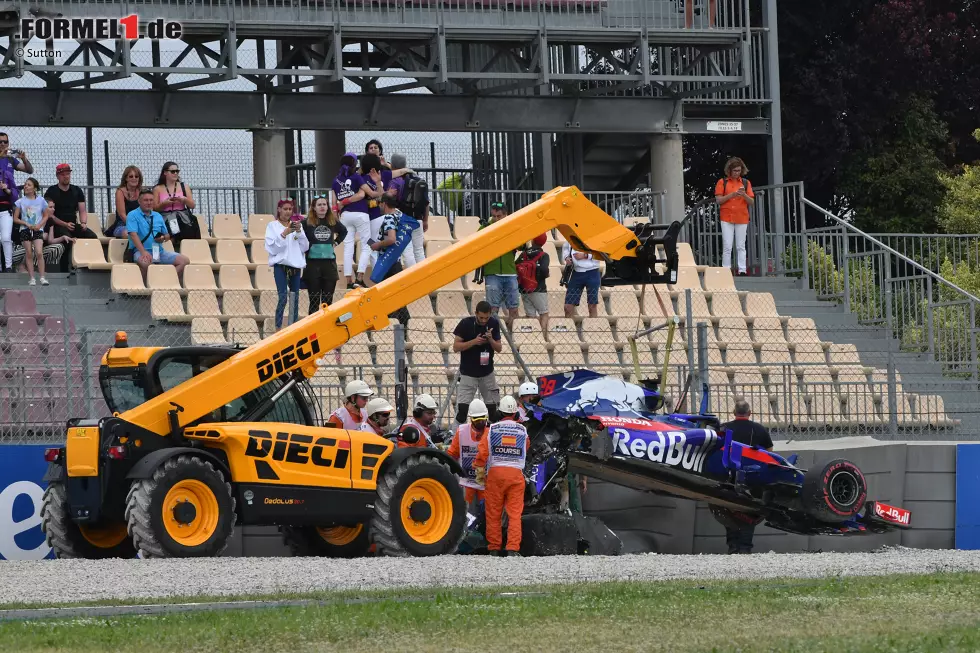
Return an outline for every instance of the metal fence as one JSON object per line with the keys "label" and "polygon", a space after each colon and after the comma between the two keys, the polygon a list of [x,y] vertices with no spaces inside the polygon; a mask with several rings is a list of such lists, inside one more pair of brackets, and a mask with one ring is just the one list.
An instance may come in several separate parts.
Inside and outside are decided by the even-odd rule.
{"label": "metal fence", "polygon": [[[187,22],[217,22],[242,26],[266,25],[294,27],[299,24],[398,25],[424,26],[451,25],[497,27],[523,27],[529,25],[546,27],[687,29],[701,31],[726,29],[739,30],[749,25],[748,0],[453,0],[449,2],[438,0],[241,0],[202,0],[189,4],[180,0],[96,0],[86,2],[87,15],[113,17],[132,13]],[[44,10],[65,15],[77,15],[78,3],[68,0],[44,0]],[[21,13],[28,16],[29,2],[10,3],[23,6]]]}
{"label": "metal fence", "polygon": [[[801,182],[770,186],[766,185],[754,187],[755,201],[751,208],[746,240],[746,254],[749,273],[753,275],[778,275],[803,273],[801,260],[785,255],[802,247],[806,227],[803,217],[803,186]],[[700,265],[721,266],[723,261],[723,242],[719,216],[720,208],[712,196],[688,209],[688,221],[681,233],[681,239],[691,244],[696,260]],[[737,252],[732,252],[733,264]]]}

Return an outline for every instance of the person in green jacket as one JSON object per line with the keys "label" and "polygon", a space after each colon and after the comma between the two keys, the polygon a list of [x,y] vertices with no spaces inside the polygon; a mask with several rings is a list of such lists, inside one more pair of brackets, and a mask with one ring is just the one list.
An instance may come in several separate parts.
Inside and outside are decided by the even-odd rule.
{"label": "person in green jacket", "polygon": [[[518,317],[519,296],[516,263],[515,265],[516,250],[513,250],[490,262],[483,266],[483,275],[486,286],[486,299],[491,306],[494,315],[498,314],[501,308],[507,309],[504,319],[508,330],[512,329],[514,319]],[[493,202],[491,206],[491,220],[487,226],[505,218],[509,214],[505,202]]]}

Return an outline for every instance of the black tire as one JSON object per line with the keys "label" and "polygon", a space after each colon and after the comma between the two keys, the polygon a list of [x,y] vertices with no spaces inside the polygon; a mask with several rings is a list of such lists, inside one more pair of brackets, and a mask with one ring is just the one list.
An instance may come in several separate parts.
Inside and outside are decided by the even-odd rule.
{"label": "black tire", "polygon": [[116,558],[135,558],[136,549],[131,538],[127,532],[125,523],[85,526],[81,527],[70,518],[67,497],[67,491],[63,483],[51,482],[44,494],[41,511],[41,523],[46,542],[53,550],[57,558],[103,559]]}
{"label": "black tire", "polygon": [[[378,482],[374,516],[371,523],[371,538],[377,545],[379,553],[390,556],[428,556],[455,553],[464,533],[466,510],[464,492],[457,479],[448,466],[437,458],[423,453],[408,458],[386,473]],[[419,520],[409,524],[407,529],[402,517],[402,503],[411,488],[419,482],[429,485],[443,498],[442,505],[433,505],[427,500],[412,501],[412,496],[407,499],[413,505],[419,505]],[[433,541],[427,541],[417,533],[420,526],[435,528]],[[436,528],[440,523],[446,528]],[[444,514],[451,509],[451,515]]]}
{"label": "black tire", "polygon": [[[196,557],[210,557],[219,555],[226,547],[233,532],[236,519],[235,504],[230,485],[211,463],[192,455],[181,455],[167,460],[155,470],[151,478],[134,482],[129,491],[125,515],[133,542],[143,558]],[[189,533],[200,530],[201,541],[175,539],[167,527],[179,531],[177,511],[166,509],[166,500],[172,489],[176,492],[189,484],[198,492],[199,500],[188,501],[195,509],[192,521],[188,522]]]}
{"label": "black tire", "polygon": [[280,527],[284,542],[294,556],[299,557],[313,556],[318,557],[347,558],[361,557],[367,555],[371,545],[368,523],[355,525],[360,530],[355,533],[346,530],[351,527],[334,527],[345,530],[330,532],[333,529],[323,529],[315,527],[296,527],[286,526]]}
{"label": "black tire", "polygon": [[741,529],[750,526],[756,526],[764,521],[764,517],[760,515],[756,515],[730,509],[715,505],[710,505],[709,509],[713,517],[726,529]]}
{"label": "black tire", "polygon": [[867,483],[862,473],[856,465],[844,459],[835,459],[825,464],[822,468],[809,470],[805,477],[802,490],[802,499],[804,511],[810,516],[825,522],[837,523],[849,520],[858,514],[863,507],[867,497]]}

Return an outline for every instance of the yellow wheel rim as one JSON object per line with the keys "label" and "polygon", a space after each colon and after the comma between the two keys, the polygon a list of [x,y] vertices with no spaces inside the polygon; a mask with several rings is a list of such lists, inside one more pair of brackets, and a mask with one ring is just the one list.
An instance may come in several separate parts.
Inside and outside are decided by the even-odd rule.
{"label": "yellow wheel rim", "polygon": [[105,549],[113,548],[123,542],[128,536],[126,523],[122,522],[94,526],[80,525],[79,530],[84,539],[95,547]]}
{"label": "yellow wheel rim", "polygon": [[216,531],[219,519],[219,508],[217,499],[209,487],[203,482],[192,479],[185,479],[175,484],[166,495],[162,509],[164,526],[169,536],[180,545],[190,547],[201,545],[207,541]]}
{"label": "yellow wheel rim", "polygon": [[319,535],[326,543],[337,546],[341,546],[349,544],[356,540],[363,530],[363,524],[359,524],[355,526],[339,526],[323,528],[317,528],[316,530]]}
{"label": "yellow wheel rim", "polygon": [[448,490],[439,481],[429,478],[416,480],[405,492],[401,501],[401,522],[409,537],[421,544],[433,544],[445,537],[451,526],[453,514],[453,504]]}

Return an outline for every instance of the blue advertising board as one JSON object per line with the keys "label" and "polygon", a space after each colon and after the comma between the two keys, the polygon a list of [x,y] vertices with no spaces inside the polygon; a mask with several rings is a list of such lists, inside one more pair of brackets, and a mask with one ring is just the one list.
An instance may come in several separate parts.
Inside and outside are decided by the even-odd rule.
{"label": "blue advertising board", "polygon": [[956,455],[956,496],[955,519],[955,549],[980,550],[980,444],[958,444]]}
{"label": "blue advertising board", "polygon": [[0,445],[0,560],[36,560],[55,557],[46,543],[41,527],[41,510],[43,494],[47,484],[41,481],[46,471],[47,463],[42,456],[47,445]]}

